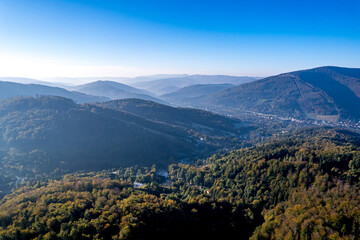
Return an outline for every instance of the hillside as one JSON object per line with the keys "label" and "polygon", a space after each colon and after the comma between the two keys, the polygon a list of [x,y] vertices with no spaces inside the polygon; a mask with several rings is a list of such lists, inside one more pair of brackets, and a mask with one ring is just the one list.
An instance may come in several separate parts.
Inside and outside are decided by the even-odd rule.
{"label": "hillside", "polygon": [[227,84],[238,85],[244,83],[253,81],[259,78],[254,77],[242,77],[222,75],[189,75],[187,76],[175,77],[143,82],[138,82],[131,85],[138,88],[139,88],[148,90],[155,93],[159,95],[163,95],[179,89],[185,87],[193,85],[202,84]]}
{"label": "hillside", "polygon": [[249,123],[244,123],[237,119],[227,118],[227,117],[203,110],[188,108],[177,108],[149,101],[137,99],[124,99],[122,100],[117,100],[101,103],[104,106],[134,114],[146,119],[184,128],[189,131],[196,132],[208,135],[207,137],[216,136],[223,138],[227,136],[239,137],[240,136],[244,137],[247,136],[252,128]]}
{"label": "hillside", "polygon": [[168,125],[147,120],[131,114],[93,105],[77,105],[71,100],[58,97],[43,97],[39,98],[22,98],[0,102],[0,133],[3,137],[1,141],[2,170],[6,169],[18,176],[34,173],[50,173],[54,171],[68,171],[112,168],[118,166],[162,164],[169,164],[169,158],[179,160],[183,158],[195,156],[206,150],[210,150],[205,143],[200,143],[194,140],[185,130]]}
{"label": "hillside", "polygon": [[303,119],[307,118],[334,121],[341,119],[360,119],[360,69],[355,69],[335,67],[322,67],[312,69],[282,74],[227,89],[219,93],[213,95],[207,98],[208,104],[212,104],[218,106],[229,107],[269,114],[273,114],[285,117],[293,117]]}
{"label": "hillside", "polygon": [[[359,198],[360,154],[359,135],[351,132],[327,128],[310,128],[279,137],[260,145],[221,155],[216,155],[196,165],[182,164],[173,164],[169,166],[167,179],[159,174],[156,168],[141,168],[137,167],[121,168],[114,172],[104,172],[68,175],[59,181],[41,182],[31,181],[24,187],[5,197],[0,204],[0,237],[4,239],[31,239],[35,237],[69,239],[79,238],[98,239],[118,238],[123,239],[202,239],[228,239],[236,236],[240,239],[318,239],[358,239],[360,221]],[[136,187],[135,182],[142,182],[144,186]],[[165,185],[170,180],[171,186]]]}
{"label": "hillside", "polygon": [[166,103],[164,101],[153,97],[151,92],[144,90],[138,89],[121,83],[110,81],[98,81],[74,87],[75,90],[80,92],[97,96],[101,96],[106,97],[112,99],[137,98],[141,99],[150,100],[162,103]]}
{"label": "hillside", "polygon": [[[203,111],[191,110],[178,110],[170,108],[170,113],[166,106],[147,101],[135,100],[127,100],[123,102],[132,104],[132,111],[125,109],[129,112],[116,110],[106,106],[88,104],[82,105],[75,104],[72,100],[59,97],[41,97],[39,98],[22,98],[0,101],[0,122],[1,146],[0,150],[1,164],[1,172],[13,176],[21,176],[41,174],[46,174],[70,172],[77,170],[100,170],[123,166],[144,165],[148,166],[154,164],[165,167],[169,164],[184,159],[194,159],[207,156],[217,149],[230,148],[242,144],[241,138],[247,137],[249,127],[239,128],[236,121]],[[173,115],[164,121],[158,121],[150,116],[130,113],[135,111],[146,112],[146,108],[153,114],[165,118],[167,114]],[[182,123],[184,118],[178,113],[182,113],[190,119]],[[148,107],[140,108],[142,102],[147,103]],[[113,101],[106,104],[122,103],[120,101]],[[133,101],[140,103],[136,106]]]}
{"label": "hillside", "polygon": [[234,87],[234,85],[230,84],[195,84],[197,85],[193,85],[179,89],[175,91],[160,96],[161,99],[163,99],[168,102],[171,103],[184,106],[189,105],[194,106],[199,105],[199,106],[203,105],[201,103],[202,99],[207,97],[208,95],[217,93],[225,89],[232,87]]}
{"label": "hillside", "polygon": [[22,84],[20,83],[0,81],[0,99],[13,98],[21,96],[28,97],[33,97],[37,96],[46,95],[59,96],[72,99],[76,102],[80,103],[84,103],[99,102],[109,100],[109,98],[89,95],[82,93],[74,91],[69,91],[62,88],[42,85],[36,84]]}

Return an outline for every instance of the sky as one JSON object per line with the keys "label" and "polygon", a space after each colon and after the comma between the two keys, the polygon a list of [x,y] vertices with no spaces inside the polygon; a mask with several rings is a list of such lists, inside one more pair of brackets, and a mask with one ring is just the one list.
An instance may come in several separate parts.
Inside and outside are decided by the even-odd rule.
{"label": "sky", "polygon": [[95,77],[99,76],[124,77],[157,74],[219,74],[243,76],[267,76],[297,70],[322,66],[360,67],[360,1],[356,0],[300,0],[251,0],[246,1],[176,0],[157,1],[121,0],[114,1],[104,0],[0,0],[0,76],[9,77],[25,77],[43,79],[54,77]]}

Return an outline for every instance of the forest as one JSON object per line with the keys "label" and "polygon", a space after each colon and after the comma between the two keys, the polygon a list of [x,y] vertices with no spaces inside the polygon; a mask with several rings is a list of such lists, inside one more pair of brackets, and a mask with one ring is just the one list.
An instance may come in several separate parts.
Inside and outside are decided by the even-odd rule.
{"label": "forest", "polygon": [[[78,170],[85,170],[90,171],[137,165],[150,166],[155,163],[159,166],[167,167],[171,163],[185,159],[194,159],[211,156],[214,152],[224,148],[237,148],[244,145],[244,139],[249,138],[250,126],[241,126],[241,121],[205,111],[171,107],[139,99],[133,99],[113,101],[101,104],[76,104],[73,100],[55,96],[39,96],[34,98],[22,97],[0,101],[0,158],[0,190],[7,191],[1,184],[17,183],[16,177],[24,179],[45,176],[60,176]],[[143,109],[142,114],[135,111],[140,105]],[[160,116],[161,121],[153,116]]]}
{"label": "forest", "polygon": [[150,167],[138,166],[93,172],[80,172],[69,174],[58,180],[30,180],[22,187],[0,200],[0,239],[154,239],[217,239],[221,238],[256,239],[359,239],[360,223],[359,197],[360,157],[360,135],[349,131],[329,128],[309,128],[276,137],[264,143],[223,154],[217,154],[192,164],[178,163],[171,164],[168,169],[158,168],[154,165]]}

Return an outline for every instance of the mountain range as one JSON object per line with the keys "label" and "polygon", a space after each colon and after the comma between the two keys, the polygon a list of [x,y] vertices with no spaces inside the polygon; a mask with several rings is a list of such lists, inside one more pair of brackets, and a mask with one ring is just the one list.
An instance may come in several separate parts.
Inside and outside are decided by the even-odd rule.
{"label": "mountain range", "polygon": [[180,77],[187,76],[186,74],[158,74],[154,75],[148,75],[133,77],[108,77],[104,76],[98,77],[63,77],[47,78],[44,80],[51,82],[57,82],[72,83],[69,85],[79,85],[86,84],[86,83],[98,81],[100,79],[104,79],[108,81],[121,82],[119,83],[129,84],[139,82],[143,82],[156,80],[168,78]]}
{"label": "mountain range", "polygon": [[69,91],[65,89],[57,87],[53,87],[37,84],[24,84],[4,81],[0,81],[0,99],[14,98],[19,96],[32,97],[44,95],[48,95],[59,96],[72,99],[78,103],[93,102],[97,102],[109,100],[110,99],[106,97],[94,96],[82,93],[75,91]]}
{"label": "mountain range", "polygon": [[167,78],[156,80],[143,82],[139,82],[132,84],[132,86],[150,91],[160,95],[166,94],[180,89],[181,88],[193,85],[200,84],[227,84],[238,85],[244,83],[253,81],[259,79],[258,77],[242,77],[222,75],[187,75],[187,76]]}
{"label": "mountain range", "polygon": [[360,69],[354,68],[328,67],[317,68],[286,73],[258,80],[232,87],[210,94],[205,94],[194,99],[189,98],[185,95],[178,95],[174,93],[163,95],[164,99],[178,104],[184,106],[188,105],[192,106],[205,108],[209,107],[223,109],[229,109],[276,115],[282,117],[292,117],[300,119],[310,119],[323,120],[335,122],[342,120],[349,119],[360,120]]}
{"label": "mountain range", "polygon": [[[246,77],[238,77],[217,75],[213,76],[199,75],[175,75],[168,78],[153,80],[157,76],[139,78],[147,81],[135,83],[131,86],[111,81],[97,81],[77,86],[67,86],[67,90],[57,87],[53,87],[36,84],[24,84],[9,82],[0,82],[0,98],[4,99],[20,96],[53,95],[70,98],[79,103],[100,102],[119,99],[130,98],[149,100],[163,104],[169,104],[209,109],[220,109],[231,113],[232,111],[239,112],[245,111],[257,114],[269,114],[287,118],[322,120],[333,122],[348,120],[360,120],[360,69],[354,68],[333,67],[329,66],[280,74],[262,79]],[[31,81],[31,79],[20,79],[16,81]]]}

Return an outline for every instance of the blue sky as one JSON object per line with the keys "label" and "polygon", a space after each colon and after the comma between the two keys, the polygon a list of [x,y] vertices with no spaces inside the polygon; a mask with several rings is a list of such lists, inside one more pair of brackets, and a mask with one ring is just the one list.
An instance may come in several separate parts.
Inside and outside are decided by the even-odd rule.
{"label": "blue sky", "polygon": [[360,1],[339,0],[313,1],[284,0],[220,1],[170,1],[142,1],[132,0],[123,1],[89,0],[85,1],[47,0],[0,0],[0,76],[17,76],[38,78],[53,77],[110,76],[132,76],[163,73],[218,74],[264,76],[301,69],[327,65],[334,65],[348,67],[360,67]]}

